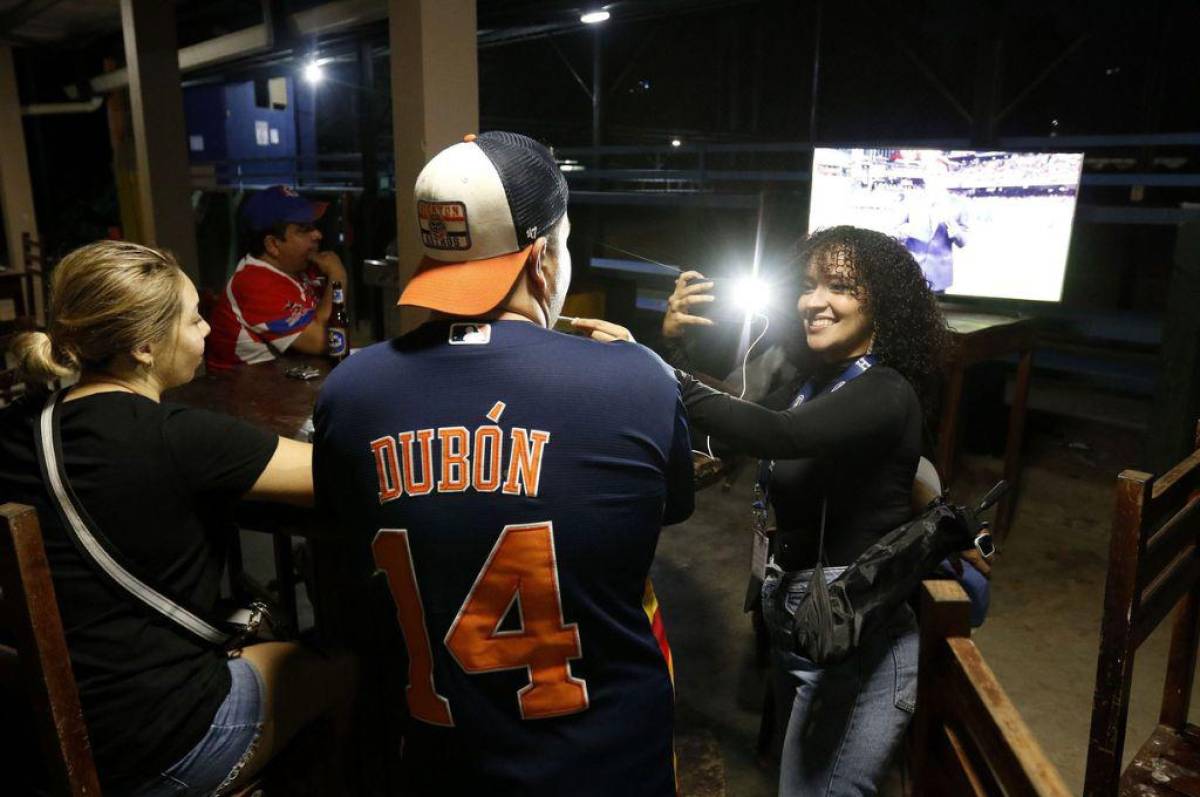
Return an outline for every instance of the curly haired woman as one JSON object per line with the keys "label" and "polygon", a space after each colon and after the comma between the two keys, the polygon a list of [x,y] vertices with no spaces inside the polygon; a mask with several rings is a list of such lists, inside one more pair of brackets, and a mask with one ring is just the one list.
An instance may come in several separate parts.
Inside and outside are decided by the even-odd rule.
{"label": "curly haired woman", "polygon": [[[778,600],[767,600],[782,590],[786,611],[794,611],[809,587],[822,536],[826,579],[833,579],[882,536],[911,517],[913,484],[922,445],[922,399],[932,395],[933,382],[950,341],[945,321],[920,268],[902,244],[878,232],[845,226],[818,231],[800,244],[795,262],[804,282],[798,304],[806,344],[818,364],[801,386],[789,385],[757,406],[709,388],[682,372],[680,376],[692,427],[720,439],[728,448],[763,459],[762,480],[778,526],[763,588],[764,617],[773,640],[785,641]],[[782,716],[788,718],[780,771],[780,795],[868,795],[876,793],[890,759],[896,752],[915,706],[918,634],[913,610],[903,604],[882,633],[866,637],[848,660],[822,668],[793,652],[789,644],[773,644]],[[679,277],[662,327],[666,338],[679,337],[687,326],[712,322],[690,312],[694,306],[712,300],[701,274],[689,271]]]}

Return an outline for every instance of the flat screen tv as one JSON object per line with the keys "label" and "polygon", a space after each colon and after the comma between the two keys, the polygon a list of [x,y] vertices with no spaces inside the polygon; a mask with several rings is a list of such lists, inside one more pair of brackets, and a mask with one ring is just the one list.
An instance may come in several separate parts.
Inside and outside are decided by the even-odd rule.
{"label": "flat screen tv", "polygon": [[1083,159],[1082,153],[1043,153],[915,149],[849,149],[817,148],[814,152],[809,231],[844,224],[872,228],[900,239],[916,258],[935,292],[946,295],[1041,301],[1060,301]]}

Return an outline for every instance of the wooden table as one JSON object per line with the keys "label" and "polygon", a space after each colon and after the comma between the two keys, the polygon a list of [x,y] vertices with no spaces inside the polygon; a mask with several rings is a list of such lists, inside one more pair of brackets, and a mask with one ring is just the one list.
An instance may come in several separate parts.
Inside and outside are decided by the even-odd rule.
{"label": "wooden table", "polygon": [[946,316],[956,344],[954,355],[948,366],[938,437],[937,464],[946,487],[953,482],[958,443],[958,424],[966,369],[975,364],[1010,354],[1018,354],[1017,379],[1010,411],[1004,458],[1003,478],[1011,485],[1008,494],[999,502],[993,527],[998,537],[1002,539],[1010,526],[1015,505],[1020,471],[1020,458],[1032,366],[1032,357],[1037,335],[1036,322],[1031,318],[1019,318],[952,311],[947,311]]}
{"label": "wooden table", "polygon": [[[165,394],[163,399],[232,415],[271,430],[283,437],[309,442],[308,430],[316,398],[332,364],[327,359],[317,356],[290,356],[265,363],[245,366],[229,371],[209,373]],[[322,372],[319,378],[305,381],[286,377],[285,371],[297,365],[308,365]]]}

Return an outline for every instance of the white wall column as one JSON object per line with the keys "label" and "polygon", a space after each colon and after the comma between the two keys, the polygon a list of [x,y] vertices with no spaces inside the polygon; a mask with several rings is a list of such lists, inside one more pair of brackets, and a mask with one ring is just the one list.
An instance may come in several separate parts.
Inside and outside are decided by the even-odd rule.
{"label": "white wall column", "polygon": [[195,281],[199,275],[196,235],[191,200],[191,179],[187,151],[174,3],[161,0],[121,0],[122,21],[136,153],[138,195],[142,242],[172,250],[185,270]]}
{"label": "white wall column", "polygon": [[[412,200],[412,188],[421,169],[439,150],[459,141],[467,134],[479,132],[479,109],[476,20],[476,0],[389,0],[390,63],[395,169],[399,285],[404,287],[423,255]],[[398,313],[390,313],[385,320],[386,333],[393,336],[409,330],[424,319],[425,312],[402,307]]]}
{"label": "white wall column", "polygon": [[[28,233],[34,240],[39,240],[32,189],[13,54],[10,45],[0,44],[0,152],[0,201],[7,245],[6,260],[9,267],[18,273],[25,269],[22,233]],[[35,281],[32,300],[36,319],[39,324],[45,325],[44,302],[40,282]]]}

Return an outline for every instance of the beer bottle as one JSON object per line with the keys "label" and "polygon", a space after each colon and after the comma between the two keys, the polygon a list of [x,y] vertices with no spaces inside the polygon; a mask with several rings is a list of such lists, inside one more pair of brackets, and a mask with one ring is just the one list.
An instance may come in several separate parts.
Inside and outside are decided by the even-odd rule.
{"label": "beer bottle", "polygon": [[333,292],[332,310],[327,323],[327,354],[335,365],[341,362],[348,356],[349,350],[348,328],[349,322],[345,304],[344,290],[340,281],[335,281],[330,285]]}

